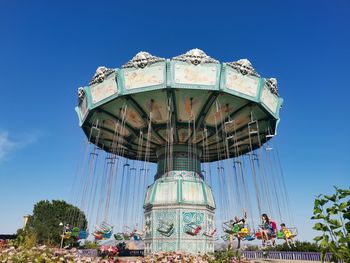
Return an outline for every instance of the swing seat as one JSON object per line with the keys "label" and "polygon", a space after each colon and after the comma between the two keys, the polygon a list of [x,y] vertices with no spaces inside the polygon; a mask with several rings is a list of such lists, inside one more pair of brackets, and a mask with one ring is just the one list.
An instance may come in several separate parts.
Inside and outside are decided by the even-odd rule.
{"label": "swing seat", "polygon": [[216,235],[217,230],[216,227],[213,231],[209,232],[204,232],[203,235],[211,238],[214,237],[215,233]]}
{"label": "swing seat", "polygon": [[256,232],[255,235],[256,238],[260,240],[261,238],[262,240],[262,236],[260,232]]}
{"label": "swing seat", "polygon": [[140,232],[136,230],[134,230],[134,232],[132,234],[133,238],[135,241],[139,241],[143,239],[143,233]]}
{"label": "swing seat", "polygon": [[285,236],[283,232],[282,231],[278,231],[276,236],[278,240],[279,239],[285,239]]}
{"label": "swing seat", "polygon": [[240,236],[244,235],[248,235],[249,233],[249,232],[248,228],[245,227],[241,228],[238,232],[238,234],[242,235]]}
{"label": "swing seat", "polygon": [[95,239],[100,240],[104,239],[103,238],[103,234],[101,233],[93,233],[93,234],[95,238]]}
{"label": "swing seat", "polygon": [[103,234],[103,239],[109,239],[112,235],[112,231],[110,231],[108,232]]}
{"label": "swing seat", "polygon": [[109,232],[113,230],[113,226],[104,221],[105,222],[102,222],[98,228],[99,231],[103,233],[105,233]]}
{"label": "swing seat", "polygon": [[115,239],[119,241],[122,240],[123,240],[123,235],[120,233],[115,234],[113,235]]}
{"label": "swing seat", "polygon": [[287,230],[286,231],[282,231],[282,230],[277,232],[277,238],[280,239],[291,239],[297,236],[297,229],[295,228],[287,228]]}
{"label": "swing seat", "polygon": [[142,240],[141,239],[141,237],[137,235],[134,235],[133,238],[133,240],[138,241]]}
{"label": "swing seat", "polygon": [[228,228],[222,230],[224,231],[224,232],[228,234],[234,234],[234,232],[230,229],[226,229]]}
{"label": "swing seat", "polygon": [[221,237],[223,241],[228,241],[230,238],[228,234],[224,235],[221,236]]}
{"label": "swing seat", "polygon": [[245,237],[244,240],[247,241],[251,241],[255,240],[254,236],[249,235]]}
{"label": "swing seat", "polygon": [[80,228],[78,227],[74,227],[74,229],[73,227],[71,231],[74,232],[79,232],[80,230]]}
{"label": "swing seat", "polygon": [[88,234],[87,235],[87,231],[81,230],[79,233],[79,239],[86,239]]}
{"label": "swing seat", "polygon": [[64,239],[69,239],[71,237],[70,234],[69,234],[66,233],[60,236]]}
{"label": "swing seat", "polygon": [[123,233],[123,236],[124,240],[130,240],[130,234],[128,233]]}
{"label": "swing seat", "polygon": [[243,227],[243,229],[242,227],[238,233],[237,232],[237,237],[243,239],[247,240],[248,239],[246,238],[250,236],[251,238],[250,232],[248,228],[247,227]]}
{"label": "swing seat", "polygon": [[71,236],[75,238],[78,238],[79,237],[80,229],[81,228],[75,227],[74,227],[71,232]]}

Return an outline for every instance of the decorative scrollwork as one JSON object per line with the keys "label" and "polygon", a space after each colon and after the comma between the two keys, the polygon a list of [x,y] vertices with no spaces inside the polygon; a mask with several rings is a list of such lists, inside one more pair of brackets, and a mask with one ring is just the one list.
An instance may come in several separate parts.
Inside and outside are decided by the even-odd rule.
{"label": "decorative scrollwork", "polygon": [[92,85],[94,84],[103,82],[106,78],[108,76],[114,72],[115,71],[114,69],[110,69],[103,66],[101,66],[97,68],[95,73],[92,79],[89,84]]}
{"label": "decorative scrollwork", "polygon": [[79,87],[78,90],[78,98],[79,102],[83,100],[85,97],[85,91],[83,87]]}
{"label": "decorative scrollwork", "polygon": [[165,61],[165,59],[163,58],[158,57],[154,56],[147,52],[142,51],[142,52],[137,53],[133,58],[133,59],[128,62],[124,65],[121,67],[126,68],[145,68],[145,67],[155,63]]}
{"label": "decorative scrollwork", "polygon": [[218,61],[210,57],[203,51],[199,49],[195,48],[190,50],[184,54],[171,58],[176,61],[180,61],[189,63],[195,65],[212,63],[216,64],[220,63]]}
{"label": "decorative scrollwork", "polygon": [[239,60],[234,62],[230,62],[226,64],[229,66],[235,69],[241,73],[243,75],[250,75],[255,76],[260,78],[260,75],[256,72],[251,63],[248,59],[241,59]]}
{"label": "decorative scrollwork", "polygon": [[264,79],[266,80],[266,84],[268,88],[271,92],[272,93],[276,95],[277,96],[279,96],[277,84],[277,80],[274,78],[270,78],[268,79]]}

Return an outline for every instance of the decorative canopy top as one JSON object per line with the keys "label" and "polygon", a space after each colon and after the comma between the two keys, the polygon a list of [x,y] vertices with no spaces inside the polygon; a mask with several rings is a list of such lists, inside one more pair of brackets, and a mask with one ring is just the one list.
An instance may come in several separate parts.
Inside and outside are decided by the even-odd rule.
{"label": "decorative canopy top", "polygon": [[78,90],[78,97],[79,101],[83,100],[85,96],[85,91],[83,87],[79,87]]}
{"label": "decorative canopy top", "polygon": [[165,59],[163,58],[158,57],[154,56],[147,52],[142,51],[138,53],[137,53],[131,60],[121,67],[126,68],[145,68],[145,67],[155,63],[165,61]]}
{"label": "decorative canopy top", "polygon": [[213,63],[217,64],[220,63],[216,60],[210,57],[203,51],[199,49],[195,48],[190,50],[184,54],[174,57],[173,56],[173,60],[178,61],[180,61],[190,63],[194,65],[204,64],[209,63]]}
{"label": "decorative canopy top", "polygon": [[271,92],[272,93],[278,96],[279,96],[278,92],[277,81],[275,78],[270,78],[265,80],[267,81],[266,82],[267,86]]}
{"label": "decorative canopy top", "polygon": [[[136,159],[143,155],[151,162],[157,162],[160,157],[157,153],[158,149],[166,146],[170,141],[175,145],[183,146],[189,144],[206,154],[198,155],[198,159],[205,162],[219,160],[226,157],[217,152],[223,153],[228,150],[229,156],[238,156],[260,147],[262,143],[270,139],[266,134],[275,134],[279,118],[279,111],[284,100],[278,96],[277,81],[273,78],[262,79],[247,59],[241,59],[237,61],[228,63],[222,63],[210,57],[200,49],[192,49],[184,54],[170,59],[166,59],[154,56],[147,52],[139,52],[121,68],[111,69],[104,67],[98,67],[89,85],[78,89],[78,105],[76,109],[80,124],[90,142],[95,144],[105,151],[116,154],[122,149],[125,156],[132,159]],[[249,128],[253,120],[259,121],[258,130],[252,138]],[[179,152],[177,168],[184,164],[188,158]],[[226,149],[226,140],[229,140],[228,144],[230,148]],[[169,124],[173,130],[169,133]]]}
{"label": "decorative canopy top", "polygon": [[248,59],[240,59],[240,60],[233,62],[231,62],[227,63],[227,65],[235,69],[244,75],[250,75],[255,76],[260,78],[260,75],[256,72],[251,63]]}
{"label": "decorative canopy top", "polygon": [[114,72],[114,69],[110,69],[104,66],[101,66],[97,68],[95,73],[92,79],[89,84],[91,85],[94,84],[103,82],[106,77],[110,75],[110,74]]}

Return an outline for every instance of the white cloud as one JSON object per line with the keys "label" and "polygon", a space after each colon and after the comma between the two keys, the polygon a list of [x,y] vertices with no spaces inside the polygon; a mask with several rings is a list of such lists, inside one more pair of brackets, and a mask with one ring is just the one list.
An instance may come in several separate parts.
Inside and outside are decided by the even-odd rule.
{"label": "white cloud", "polygon": [[38,134],[37,132],[31,133],[25,133],[18,136],[10,136],[9,132],[7,131],[1,131],[0,129],[0,162],[1,162],[8,158],[10,154],[27,146],[31,144],[36,142],[38,138]]}

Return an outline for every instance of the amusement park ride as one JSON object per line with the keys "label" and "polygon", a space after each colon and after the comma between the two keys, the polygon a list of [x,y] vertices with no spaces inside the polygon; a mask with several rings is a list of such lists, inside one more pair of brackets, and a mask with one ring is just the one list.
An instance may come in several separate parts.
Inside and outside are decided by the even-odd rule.
{"label": "amusement park ride", "polygon": [[[279,97],[276,79],[261,78],[248,60],[242,59],[235,62],[221,63],[198,49],[193,49],[182,55],[167,59],[154,56],[146,52],[139,52],[134,58],[118,69],[99,67],[88,86],[79,88],[77,112],[80,126],[86,135],[91,151],[88,155],[89,167],[84,199],[95,200],[95,194],[100,193],[97,212],[102,217],[94,233],[96,239],[112,238],[113,226],[109,223],[114,218],[124,221],[119,223],[123,230],[113,235],[116,240],[143,239],[146,254],[162,251],[214,252],[214,243],[220,232],[215,223],[215,210],[219,209],[221,223],[227,217],[232,218],[234,212],[244,209],[252,215],[249,195],[254,187],[257,201],[255,205],[260,214],[272,207],[281,215],[280,207],[285,195],[283,186],[278,187],[279,179],[275,168],[266,165],[268,159],[271,164],[273,159],[262,155],[272,150],[269,140],[275,135],[279,121],[279,113],[283,100]],[[246,223],[241,225],[228,222],[224,224],[224,239],[235,238],[248,241],[258,237]],[[103,173],[96,175],[96,160],[100,152],[106,155]],[[149,163],[157,163],[157,169],[153,183],[146,187],[150,172]],[[139,195],[144,195],[143,218],[139,218],[133,211],[142,207],[137,202]],[[122,224],[131,221],[141,223],[143,230],[128,228]],[[252,188],[248,186],[247,174],[251,174]],[[218,189],[214,200],[213,187]],[[84,210],[97,211],[89,206]],[[267,185],[274,185],[274,189],[270,189]],[[89,191],[88,184],[94,185]],[[118,211],[110,215],[109,211]]]}

